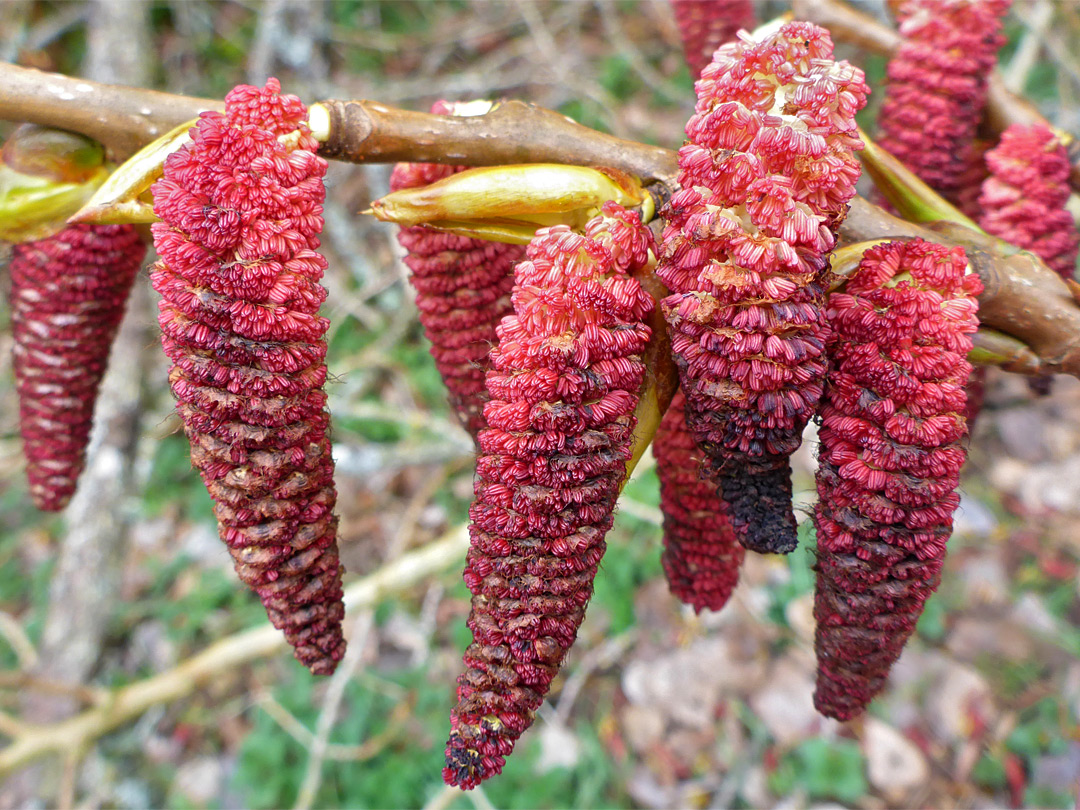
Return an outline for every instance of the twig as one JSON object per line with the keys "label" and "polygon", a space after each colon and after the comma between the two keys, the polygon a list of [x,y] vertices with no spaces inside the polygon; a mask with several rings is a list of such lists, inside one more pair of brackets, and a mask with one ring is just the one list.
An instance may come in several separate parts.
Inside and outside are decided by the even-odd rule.
{"label": "twig", "polygon": [[[433,115],[390,108],[376,101],[322,101],[329,116],[329,137],[319,150],[326,157],[358,163],[412,161],[459,164],[479,166],[547,162],[618,168],[647,182],[672,183],[677,173],[677,155],[673,151],[630,141],[587,128],[559,113],[519,101],[501,102],[485,115],[466,117]],[[5,116],[0,96],[0,118]]]}
{"label": "twig", "polygon": [[10,737],[15,737],[21,733],[25,727],[21,722],[12,716],[4,712],[0,712],[0,734]]}
{"label": "twig", "polygon": [[294,807],[298,810],[309,810],[312,806],[321,781],[322,766],[326,755],[330,733],[336,721],[347,684],[362,662],[373,625],[373,613],[369,610],[365,610],[353,621],[350,642],[345,655],[332,677],[325,693],[312,742],[303,780],[299,789]]}
{"label": "twig", "polygon": [[74,805],[76,781],[82,757],[82,751],[70,751],[64,759],[61,777],[57,790],[57,797],[56,804],[59,810],[70,810]]}
{"label": "twig", "polygon": [[1027,27],[1012,58],[1002,72],[1003,83],[1012,93],[1022,93],[1026,84],[1029,73],[1037,61],[1046,30],[1053,16],[1053,9],[1050,3],[1045,0],[1041,0],[1026,11],[1025,18]]}
{"label": "twig", "polygon": [[0,688],[39,692],[73,697],[82,702],[91,704],[100,703],[107,699],[109,694],[108,690],[83,684],[73,684],[40,677],[26,672],[2,672],[0,676]]}
{"label": "twig", "polygon": [[106,84],[0,63],[0,119],[57,126],[82,133],[104,144],[116,159],[125,159],[162,134],[209,109],[224,110],[224,102],[183,96],[136,88]]}
{"label": "twig", "polygon": [[[224,672],[259,658],[277,653],[285,644],[284,636],[269,624],[224,638],[170,670],[113,691],[107,702],[61,722],[43,725],[20,725],[10,744],[0,750],[0,779],[26,764],[49,754],[81,750],[97,739],[139,716],[149,708],[184,698]],[[373,606],[384,594],[411,587],[461,560],[468,546],[468,532],[462,524],[431,544],[408,554],[349,586],[345,593],[346,609],[352,612]]]}
{"label": "twig", "polygon": [[27,670],[32,669],[38,661],[38,654],[33,644],[18,621],[6,611],[0,611],[0,634],[8,644],[16,655],[20,668]]}
{"label": "twig", "polygon": [[424,805],[423,810],[447,810],[454,801],[466,792],[457,787],[447,786],[443,786],[441,790],[437,793]]}
{"label": "twig", "polygon": [[[400,733],[397,723],[405,721],[412,710],[412,705],[408,702],[399,702],[391,712],[391,721],[387,728],[357,745],[327,743],[324,759],[336,762],[361,762],[371,759],[383,750]],[[311,748],[314,742],[314,735],[305,725],[270,695],[266,694],[259,699],[258,704],[285,732],[304,748]]]}

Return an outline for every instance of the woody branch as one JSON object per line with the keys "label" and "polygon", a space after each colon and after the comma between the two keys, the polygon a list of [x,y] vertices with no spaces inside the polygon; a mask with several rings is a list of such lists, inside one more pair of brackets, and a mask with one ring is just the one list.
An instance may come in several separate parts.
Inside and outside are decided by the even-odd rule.
{"label": "woody branch", "polygon": [[[400,110],[374,101],[322,101],[329,120],[321,155],[354,163],[416,161],[476,165],[553,162],[616,168],[672,190],[678,170],[675,151],[621,139],[589,129],[560,114],[522,102],[505,102],[484,115],[460,118]],[[1040,360],[1039,372],[1080,374],[1080,309],[1066,284],[1036,257],[962,227],[933,231],[891,216],[859,197],[840,236],[849,242],[920,236],[949,245],[963,245],[987,288],[980,298],[981,323],[1025,343]],[[221,102],[88,81],[0,63],[0,119],[29,122],[76,131],[101,141],[117,161],[126,158],[165,131],[197,116],[202,110],[223,108]]]}

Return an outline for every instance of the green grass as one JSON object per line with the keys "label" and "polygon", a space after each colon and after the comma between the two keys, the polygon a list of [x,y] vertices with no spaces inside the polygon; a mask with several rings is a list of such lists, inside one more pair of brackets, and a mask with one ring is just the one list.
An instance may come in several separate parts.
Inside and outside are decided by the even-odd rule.
{"label": "green grass", "polygon": [[840,740],[828,741],[820,738],[805,741],[782,757],[778,767],[768,776],[768,785],[771,792],[778,796],[789,796],[797,787],[805,790],[811,800],[833,800],[850,804],[862,798],[868,792],[868,784],[864,775],[865,769],[864,758],[858,744],[850,740]]}
{"label": "green grass", "polygon": [[[452,685],[432,682],[424,667],[403,669],[356,678],[346,688],[344,703],[330,738],[335,743],[354,746],[376,738],[386,743],[363,761],[325,761],[315,806],[379,807],[419,807],[442,790],[441,773],[449,710],[454,699]],[[583,721],[576,729],[581,743],[579,764],[572,769],[560,768],[540,776],[535,771],[540,742],[533,733],[522,740],[500,776],[485,784],[485,792],[493,804],[506,810],[531,808],[608,806],[625,801],[620,787],[626,775],[619,772],[588,722]],[[268,808],[292,806],[306,767],[307,751],[263,711],[255,709],[254,727],[239,751],[233,788],[250,808]],[[291,666],[289,676],[276,687],[273,697],[309,729],[315,726],[320,703],[314,681],[297,666]],[[407,705],[407,718],[393,720],[394,728],[388,731],[396,706]],[[470,802],[459,800],[453,807],[470,807]]]}

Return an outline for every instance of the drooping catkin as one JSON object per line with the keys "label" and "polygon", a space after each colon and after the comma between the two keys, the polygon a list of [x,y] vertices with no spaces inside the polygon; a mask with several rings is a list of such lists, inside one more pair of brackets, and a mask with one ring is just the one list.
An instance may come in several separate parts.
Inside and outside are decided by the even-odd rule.
{"label": "drooping catkin", "polygon": [[31,497],[38,508],[48,511],[61,511],[71,498],[84,464],[97,394],[133,282],[147,249],[132,225],[70,225],[47,239],[15,245],[10,264],[14,367],[20,410],[20,422]]}
{"label": "drooping catkin", "polygon": [[[513,286],[513,265],[524,257],[524,246],[504,244],[438,232],[422,225],[401,228],[398,239],[407,252],[403,262],[411,269],[410,282],[416,290],[416,301],[420,320],[431,346],[430,352],[449,393],[450,404],[464,427],[474,438],[484,426],[483,406],[487,398],[484,381],[489,364],[489,353],[496,340],[496,327],[503,317],[511,312],[510,293]],[[390,182],[391,191],[427,185],[467,168],[435,164],[402,163],[395,165]],[[457,106],[441,100],[433,106],[432,113],[453,114]]]}
{"label": "drooping catkin", "polygon": [[902,43],[888,65],[885,98],[879,117],[878,144],[890,152],[930,186],[955,204],[961,204],[965,214],[978,217],[972,206],[986,172],[975,137],[986,104],[987,80],[997,61],[997,51],[1005,42],[1001,24],[1012,0],[906,0],[900,4],[898,15]]}
{"label": "drooping catkin", "polygon": [[832,294],[827,312],[834,333],[829,347],[833,366],[821,419],[816,522],[818,547],[815,607],[818,674],[814,702],[821,713],[843,720],[861,713],[883,686],[889,671],[914,629],[928,597],[936,589],[959,496],[956,491],[966,451],[963,441],[967,433],[965,385],[972,368],[965,358],[978,325],[976,296],[983,290],[977,275],[967,274],[964,250],[914,240],[889,243],[868,250],[844,291]]}
{"label": "drooping catkin", "polygon": [[869,93],[860,70],[832,59],[833,45],[825,30],[807,23],[788,23],[759,43],[743,40],[721,47],[697,84],[698,105],[685,130],[689,141],[679,152],[679,190],[661,212],[666,220],[658,274],[672,292],[662,303],[686,401],[686,419],[701,449],[708,456],[741,544],[756,551],[787,552],[796,546],[789,459],[821,395],[825,371],[824,282],[835,229],[845,216],[860,169],[852,151],[861,148],[853,119]]}
{"label": "drooping catkin", "polygon": [[327,321],[317,313],[327,293],[319,283],[327,263],[318,252],[326,162],[315,154],[318,145],[305,125],[307,111],[296,96],[282,95],[276,78],[261,89],[240,85],[227,95],[225,113],[205,112],[191,132],[193,141],[168,157],[163,178],[153,186],[155,211],[162,221],[152,227],[159,260],[150,277],[158,293],[163,347],[171,361],[170,382],[192,451],[192,459],[214,500],[220,535],[230,550],[239,577],[259,595],[274,626],[283,630],[299,661],[316,674],[330,674],[343,654],[341,569],[336,542],[335,490],[324,387]]}
{"label": "drooping catkin", "polygon": [[702,610],[718,611],[727,603],[737,583],[744,552],[736,537],[728,515],[728,507],[718,493],[716,485],[703,478],[701,453],[686,422],[684,396],[677,392],[662,420],[652,444],[660,485],[660,506],[663,516],[663,554],[661,560],[671,593],[698,612]]}
{"label": "drooping catkin", "polygon": [[979,199],[980,213],[979,224],[988,232],[1038,255],[1052,269],[1067,280],[1074,277],[1080,237],[1072,215],[1065,207],[1071,193],[1068,181],[1071,168],[1065,147],[1057,136],[1045,125],[1012,125],[1004,131],[998,145],[985,155],[990,176],[983,184]]}
{"label": "drooping catkin", "polygon": [[482,430],[470,527],[471,545],[463,578],[473,594],[469,625],[475,639],[464,655],[465,671],[460,677],[443,774],[446,783],[469,789],[499,772],[521,733],[528,728],[582,623],[630,453],[636,407],[646,371],[641,357],[652,331],[644,322],[654,303],[631,273],[645,265],[654,246],[651,233],[634,214],[609,201],[580,235],[561,225],[539,230],[515,270],[514,312],[501,322],[486,385],[492,400],[483,409],[489,428]]}
{"label": "drooping catkin", "polygon": [[740,29],[754,29],[756,18],[753,0],[670,0],[683,47],[684,56],[693,79],[697,79],[704,67],[711,61],[714,51],[720,46],[734,39]]}

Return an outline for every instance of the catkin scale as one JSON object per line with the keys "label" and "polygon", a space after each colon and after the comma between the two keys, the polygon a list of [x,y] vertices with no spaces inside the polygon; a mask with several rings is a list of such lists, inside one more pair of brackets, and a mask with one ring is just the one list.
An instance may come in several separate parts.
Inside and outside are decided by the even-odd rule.
{"label": "catkin scale", "polygon": [[330,674],[343,654],[341,569],[336,542],[335,492],[325,392],[326,321],[317,312],[327,293],[318,283],[327,264],[318,251],[326,162],[315,155],[317,144],[305,126],[306,110],[298,98],[280,94],[279,82],[271,78],[264,89],[238,86],[226,98],[226,113],[204,113],[192,131],[193,141],[166,159],[164,177],[153,186],[155,212],[163,221],[152,228],[160,258],[150,277],[162,299],[159,305],[163,347],[171,362],[170,383],[191,449],[191,456],[213,499],[221,538],[230,550],[239,578],[259,595],[274,626],[283,630],[299,661],[316,674]]}
{"label": "catkin scale", "polygon": [[15,245],[10,262],[14,368],[20,408],[20,422],[31,498],[39,509],[57,512],[69,502],[84,464],[96,397],[131,287],[147,249],[132,225],[72,225],[43,240]]}
{"label": "catkin scale", "polygon": [[709,461],[738,538],[746,548],[784,553],[794,548],[796,537],[788,456],[801,444],[801,432],[814,412],[823,387],[827,328],[822,312],[829,252],[835,243],[834,230],[845,215],[860,170],[852,152],[862,146],[855,133],[854,113],[864,105],[868,91],[861,70],[832,61],[832,43],[824,29],[805,23],[788,23],[761,42],[742,40],[719,48],[697,84],[698,105],[685,130],[689,141],[679,152],[679,190],[661,212],[666,220],[658,274],[672,292],[662,303],[686,404],[686,421]]}
{"label": "catkin scale", "polygon": [[635,408],[645,372],[642,356],[652,330],[644,323],[653,302],[630,273],[645,266],[654,243],[636,215],[608,202],[580,235],[563,226],[541,229],[527,248],[527,258],[515,267],[514,313],[502,319],[486,382],[491,399],[483,408],[488,427],[477,434],[480,448],[464,580],[474,595],[468,623],[474,641],[465,653],[443,775],[448,784],[469,788],[500,772],[518,737],[530,724],[582,623],[631,448]]}
{"label": "catkin scale", "polygon": [[816,522],[818,547],[815,607],[818,674],[814,703],[822,713],[844,721],[861,712],[883,686],[889,671],[915,627],[926,600],[937,586],[959,498],[956,489],[966,452],[962,442],[967,433],[965,386],[972,368],[965,359],[978,324],[976,295],[983,289],[976,275],[965,275],[966,261],[962,250],[914,240],[887,244],[868,250],[844,291],[832,294],[828,311],[833,333],[829,352],[834,364],[821,416]]}

